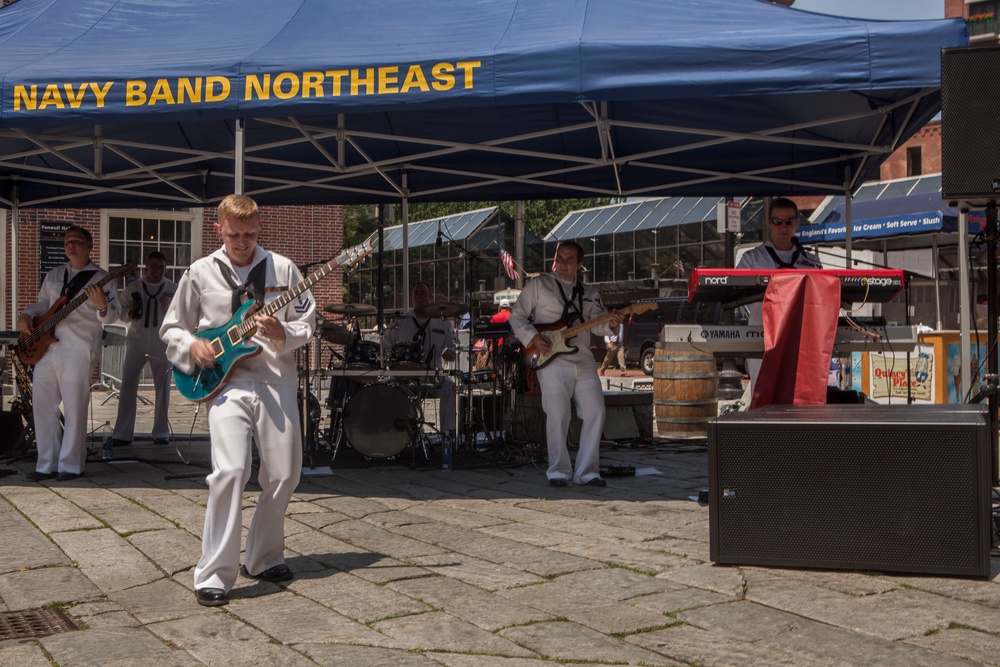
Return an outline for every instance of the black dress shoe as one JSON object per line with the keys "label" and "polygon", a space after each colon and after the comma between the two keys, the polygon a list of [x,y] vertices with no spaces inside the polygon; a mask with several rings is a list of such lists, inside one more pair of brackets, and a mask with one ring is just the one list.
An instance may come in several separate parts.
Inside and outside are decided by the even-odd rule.
{"label": "black dress shoe", "polygon": [[599,477],[595,477],[584,483],[585,486],[605,487],[607,483],[604,479]]}
{"label": "black dress shoe", "polygon": [[155,439],[154,440],[154,444],[157,445],[166,445],[170,442],[169,438],[157,438]]}
{"label": "black dress shoe", "polygon": [[548,480],[549,485],[553,487],[566,487],[568,484],[567,480],[563,478],[552,478]]}
{"label": "black dress shoe", "polygon": [[249,578],[273,582],[278,582],[291,580],[294,576],[291,570],[284,564],[280,564],[265,570],[259,574],[255,575],[249,573],[245,566],[241,566],[241,574]]}
{"label": "black dress shoe", "polygon": [[222,589],[209,587],[196,590],[196,598],[198,603],[204,606],[214,607],[228,604],[229,600],[227,593]]}
{"label": "black dress shoe", "polygon": [[55,477],[56,482],[62,482],[75,480],[80,478],[85,477],[85,473],[67,473],[59,472]]}
{"label": "black dress shoe", "polygon": [[25,476],[29,481],[33,481],[38,482],[46,480],[54,479],[57,477],[57,473],[45,473],[37,471],[29,473]]}
{"label": "black dress shoe", "polygon": [[126,440],[112,439],[112,447],[123,447],[132,445],[132,440]]}

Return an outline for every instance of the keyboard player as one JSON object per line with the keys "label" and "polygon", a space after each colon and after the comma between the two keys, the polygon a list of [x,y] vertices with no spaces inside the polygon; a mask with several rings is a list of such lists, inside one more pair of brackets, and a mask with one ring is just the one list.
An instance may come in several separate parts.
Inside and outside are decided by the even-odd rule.
{"label": "keyboard player", "polygon": [[[798,208],[795,202],[786,198],[776,198],[771,201],[768,213],[769,239],[744,254],[737,265],[738,269],[781,269],[785,268],[822,269],[822,264],[818,257],[804,249],[795,235],[798,225]],[[763,326],[762,304],[758,302],[747,305],[748,324],[754,326]],[[761,365],[761,359],[748,359],[746,363],[750,379],[750,395],[752,395],[755,381]]]}

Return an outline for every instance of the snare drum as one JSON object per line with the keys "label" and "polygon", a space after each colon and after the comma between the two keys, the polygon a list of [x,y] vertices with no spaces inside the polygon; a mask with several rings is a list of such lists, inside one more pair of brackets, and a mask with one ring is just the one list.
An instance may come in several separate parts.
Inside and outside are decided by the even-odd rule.
{"label": "snare drum", "polygon": [[344,367],[349,370],[367,370],[378,369],[380,365],[379,351],[380,352],[379,344],[375,342],[362,340],[356,342],[345,351]]}
{"label": "snare drum", "polygon": [[391,382],[377,382],[363,387],[349,399],[343,413],[344,434],[352,447],[367,457],[381,459],[391,458],[401,453],[411,442],[409,425],[420,421],[421,411],[419,398],[404,386]]}
{"label": "snare drum", "polygon": [[411,342],[395,343],[390,350],[389,367],[392,370],[417,370],[425,368],[423,351],[419,344]]}

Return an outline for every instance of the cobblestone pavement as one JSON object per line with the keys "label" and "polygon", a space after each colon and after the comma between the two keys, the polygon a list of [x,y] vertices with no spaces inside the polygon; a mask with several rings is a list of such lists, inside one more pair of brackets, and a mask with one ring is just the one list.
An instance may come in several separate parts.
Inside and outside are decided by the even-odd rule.
{"label": "cobblestone pavement", "polygon": [[[19,471],[0,480],[0,613],[54,606],[66,613],[79,629],[0,642],[0,666],[179,665],[340,665],[544,667],[548,665],[945,665],[1000,664],[1000,588],[995,581],[861,573],[715,566],[709,560],[709,509],[691,498],[708,485],[705,442],[672,443],[655,441],[603,446],[602,464],[637,467],[636,475],[609,477],[607,488],[546,486],[538,450],[486,444],[458,449],[453,470],[402,459],[367,463],[344,452],[328,475],[318,468],[304,476],[286,517],[287,561],[296,578],[280,585],[240,578],[227,607],[200,608],[192,593],[191,573],[200,551],[208,447],[202,419],[178,399],[171,414],[176,438],[167,447],[138,439],[104,463],[96,446],[83,479],[63,483],[26,481],[31,460],[6,465]],[[113,416],[115,401],[95,392],[94,429]],[[247,521],[257,498],[253,484],[244,495]],[[140,405],[140,430],[148,427],[148,411]]]}

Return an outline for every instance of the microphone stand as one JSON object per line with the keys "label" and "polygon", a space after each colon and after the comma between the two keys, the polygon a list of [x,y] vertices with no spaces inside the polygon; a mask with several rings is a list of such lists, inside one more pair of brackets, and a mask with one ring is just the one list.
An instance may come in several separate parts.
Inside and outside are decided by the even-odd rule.
{"label": "microphone stand", "polygon": [[[473,301],[473,286],[472,261],[484,261],[478,253],[469,249],[445,234],[444,239],[459,251],[463,256],[466,288],[466,302],[469,306],[469,330],[466,368],[463,380],[466,386],[466,404],[464,410],[457,410],[461,414],[462,428],[455,430],[458,437],[454,451],[457,455],[459,442],[464,441],[473,453],[478,453],[476,434],[476,413],[473,401],[474,376],[473,355],[473,342],[475,331],[475,325],[480,315],[478,303]],[[495,449],[495,443],[492,433],[483,422],[487,438]],[[497,460],[492,462],[509,474],[514,475],[510,471],[506,470]],[[457,463],[453,463],[453,467],[458,468]],[[480,415],[480,424],[484,421]]]}

